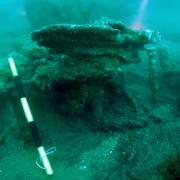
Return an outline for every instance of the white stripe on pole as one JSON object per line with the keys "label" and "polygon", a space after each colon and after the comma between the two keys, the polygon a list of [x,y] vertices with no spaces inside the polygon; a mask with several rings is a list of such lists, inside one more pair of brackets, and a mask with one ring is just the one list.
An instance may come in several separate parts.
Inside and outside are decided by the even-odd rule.
{"label": "white stripe on pole", "polygon": [[11,72],[13,77],[18,76],[18,74],[14,61],[15,60],[11,57],[9,57],[8,60],[10,66]]}
{"label": "white stripe on pole", "polygon": [[[53,170],[52,169],[49,161],[47,155],[43,146],[41,146],[37,148],[43,163],[44,167],[46,171],[47,175],[51,175],[53,174]],[[27,122],[29,123],[34,121],[29,105],[27,100],[26,97],[22,97],[21,99],[20,97],[21,104],[23,108],[24,113],[26,117]],[[14,61],[15,60],[11,57],[8,58],[8,59],[10,67],[12,74],[13,78],[14,77],[18,76],[18,74]]]}
{"label": "white stripe on pole", "polygon": [[27,122],[29,123],[33,121],[34,121],[30,108],[27,100],[25,97],[23,97],[20,99],[23,109],[23,110],[25,114]]}
{"label": "white stripe on pole", "polygon": [[38,151],[42,160],[44,167],[46,171],[47,175],[52,175],[53,174],[53,170],[52,169],[49,161],[46,154],[45,150],[43,146],[39,146],[41,147],[38,147]]}

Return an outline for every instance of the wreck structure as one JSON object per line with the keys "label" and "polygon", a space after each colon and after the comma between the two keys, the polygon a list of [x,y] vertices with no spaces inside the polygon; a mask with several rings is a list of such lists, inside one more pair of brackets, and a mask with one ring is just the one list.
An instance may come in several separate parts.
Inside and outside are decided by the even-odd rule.
{"label": "wreck structure", "polygon": [[[124,86],[124,68],[131,63],[136,63],[141,60],[140,53],[144,49],[144,45],[150,41],[145,31],[135,31],[128,28],[120,22],[113,22],[105,19],[94,24],[80,25],[60,24],[48,26],[36,31],[31,34],[33,41],[37,42],[38,46],[37,45],[25,52],[26,62],[18,67],[26,87],[33,87],[34,91],[48,94],[48,96],[53,103],[55,109],[60,113],[70,116],[80,116],[85,118],[87,122],[93,123],[95,128],[99,128],[102,130],[113,130],[120,129],[126,126],[135,127],[140,125],[136,122],[137,110],[136,104],[132,96],[128,94]],[[11,89],[11,85],[7,88]],[[31,90],[31,95],[33,94]]]}

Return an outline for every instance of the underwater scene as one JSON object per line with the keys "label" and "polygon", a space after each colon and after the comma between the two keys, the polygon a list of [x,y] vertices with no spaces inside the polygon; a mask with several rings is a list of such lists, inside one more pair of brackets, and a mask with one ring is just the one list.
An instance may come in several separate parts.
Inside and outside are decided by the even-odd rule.
{"label": "underwater scene", "polygon": [[166,0],[0,0],[0,7],[0,180],[180,180],[180,19],[180,0]]}

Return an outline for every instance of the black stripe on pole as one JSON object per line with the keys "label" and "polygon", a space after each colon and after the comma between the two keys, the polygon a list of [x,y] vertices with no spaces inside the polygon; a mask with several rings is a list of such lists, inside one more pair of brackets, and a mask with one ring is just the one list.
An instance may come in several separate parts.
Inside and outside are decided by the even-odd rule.
{"label": "black stripe on pole", "polygon": [[[36,125],[34,121],[28,123],[30,128],[31,134],[35,143],[35,144],[37,148],[43,145],[42,144],[41,138],[39,134],[39,132]],[[15,76],[14,79],[15,84],[19,97],[20,98],[25,97],[25,94],[22,82],[20,76]]]}
{"label": "black stripe on pole", "polygon": [[14,79],[15,84],[19,97],[20,98],[25,97],[25,92],[24,91],[22,82],[19,76],[15,76]]}
{"label": "black stripe on pole", "polygon": [[34,121],[29,123],[27,124],[29,124],[31,133],[34,140],[35,144],[37,148],[43,145],[42,144],[41,138],[38,131],[37,127]]}

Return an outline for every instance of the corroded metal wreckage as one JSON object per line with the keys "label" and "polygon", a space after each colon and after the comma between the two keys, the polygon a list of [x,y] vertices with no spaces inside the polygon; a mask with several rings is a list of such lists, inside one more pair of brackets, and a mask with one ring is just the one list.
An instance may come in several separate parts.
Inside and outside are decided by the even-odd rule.
{"label": "corroded metal wreckage", "polygon": [[[35,45],[19,57],[28,60],[23,64],[19,65],[18,68],[25,86],[32,87],[32,85],[35,92],[38,88],[41,92],[46,94],[59,113],[68,115],[78,115],[85,116],[86,121],[93,122],[94,126],[103,130],[113,130],[125,127],[135,127],[142,123],[136,122],[136,115],[137,111],[136,104],[132,96],[130,96],[124,86],[124,79],[123,66],[132,63],[140,62],[139,52],[143,49],[145,44],[149,43],[149,39],[145,32],[131,30],[120,22],[114,22],[107,20],[103,20],[103,21],[88,25],[80,25],[60,24],[48,26],[45,27],[32,33],[32,38],[39,46]],[[8,80],[6,79],[4,84],[7,84]],[[33,96],[32,89],[31,87],[31,96]],[[36,96],[37,92],[33,95]]]}
{"label": "corroded metal wreckage", "polygon": [[120,60],[120,62],[124,63],[133,62],[137,59],[136,55],[138,50],[143,47],[144,44],[148,43],[149,39],[145,32],[141,31],[135,31],[128,28],[120,22],[104,21],[103,22],[90,25],[78,25],[64,24],[48,26],[36,31],[32,33],[32,39],[38,43],[38,45],[46,47],[52,50],[53,52],[65,54],[72,57],[78,57],[78,58],[82,57],[86,59],[101,58],[105,57],[111,59],[115,58]]}

